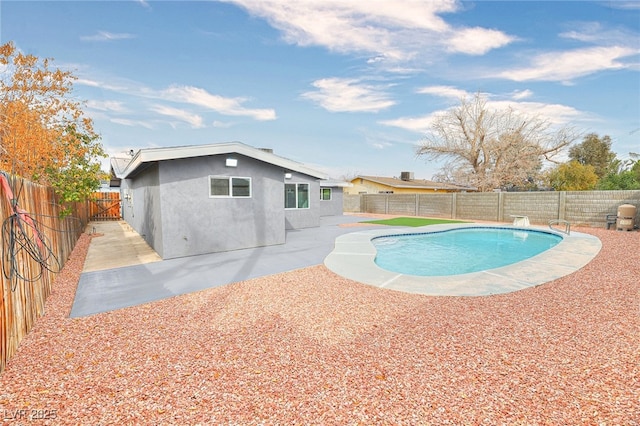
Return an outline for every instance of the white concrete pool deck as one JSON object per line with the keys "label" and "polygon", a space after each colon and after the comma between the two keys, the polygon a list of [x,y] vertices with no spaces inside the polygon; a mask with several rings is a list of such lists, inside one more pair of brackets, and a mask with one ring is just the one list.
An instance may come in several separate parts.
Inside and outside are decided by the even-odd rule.
{"label": "white concrete pool deck", "polygon": [[[591,261],[600,251],[602,244],[598,238],[588,234],[573,232],[569,235],[554,231],[547,227],[530,226],[525,228],[501,224],[464,223],[435,225],[406,229],[380,229],[360,231],[339,236],[335,242],[335,249],[325,258],[324,265],[339,275],[359,282],[386,289],[437,296],[481,296],[514,292],[526,288],[543,284],[575,272]],[[407,275],[382,269],[375,262],[376,251],[371,240],[377,236],[425,233],[471,227],[493,227],[551,232],[563,237],[562,241],[551,249],[521,262],[490,270],[459,275],[430,277]]]}

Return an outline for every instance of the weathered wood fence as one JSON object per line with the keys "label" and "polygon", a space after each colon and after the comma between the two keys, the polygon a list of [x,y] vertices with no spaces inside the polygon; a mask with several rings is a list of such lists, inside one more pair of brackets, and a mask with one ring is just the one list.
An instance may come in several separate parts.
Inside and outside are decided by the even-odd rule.
{"label": "weathered wood fence", "polygon": [[[20,342],[29,332],[38,318],[44,314],[45,301],[51,292],[51,286],[57,273],[65,263],[95,210],[91,202],[77,203],[72,207],[72,215],[60,219],[61,206],[57,203],[58,198],[52,189],[17,178],[8,178],[4,175],[0,175],[0,180],[4,180],[9,185],[0,186],[0,219],[2,223],[2,271],[0,275],[0,373],[4,370],[6,363],[15,352]],[[25,215],[15,215],[14,204],[21,211]],[[93,199],[99,199],[104,197],[103,193],[95,193]],[[119,210],[116,218],[120,217]]]}
{"label": "weathered wood fence", "polygon": [[513,222],[511,215],[527,215],[531,223],[544,224],[557,219],[566,220],[574,224],[601,227],[606,226],[606,215],[616,213],[619,205],[630,204],[637,206],[636,223],[640,223],[640,190],[621,190],[619,191],[581,191],[458,193],[406,194],[365,194],[344,196],[344,211],[428,217],[440,217],[456,219],[507,222]]}
{"label": "weathered wood fence", "polygon": [[90,220],[96,221],[117,220],[121,218],[121,213],[120,192],[97,192],[92,195],[90,200],[88,201],[89,215]]}

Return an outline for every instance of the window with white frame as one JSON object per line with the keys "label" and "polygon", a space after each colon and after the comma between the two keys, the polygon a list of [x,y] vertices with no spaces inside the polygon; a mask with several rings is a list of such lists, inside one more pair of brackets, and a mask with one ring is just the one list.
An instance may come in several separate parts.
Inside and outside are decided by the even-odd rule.
{"label": "window with white frame", "polygon": [[326,201],[332,200],[331,199],[331,188],[321,188],[320,191],[320,199]]}
{"label": "window with white frame", "polygon": [[305,209],[309,208],[309,184],[305,183],[285,183],[285,209]]}
{"label": "window with white frame", "polygon": [[210,176],[210,189],[209,196],[217,198],[229,198],[233,197],[246,198],[251,198],[251,177],[214,176]]}

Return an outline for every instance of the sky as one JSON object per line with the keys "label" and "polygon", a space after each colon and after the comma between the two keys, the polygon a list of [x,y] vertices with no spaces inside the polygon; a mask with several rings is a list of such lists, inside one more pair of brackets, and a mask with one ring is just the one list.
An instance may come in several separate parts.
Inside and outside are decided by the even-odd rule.
{"label": "sky", "polygon": [[309,165],[339,179],[358,175],[399,176],[402,171],[414,172],[415,178],[430,179],[444,165],[416,156],[416,148],[425,138],[435,117],[460,103],[460,98],[482,92],[491,108],[511,107],[524,115],[548,121],[553,127],[570,127],[583,134],[593,133],[612,137],[612,149],[622,161],[640,151],[640,1],[437,1],[367,0],[83,1],[0,1],[0,43],[13,42],[22,53],[53,59],[53,65],[76,75],[73,96],[84,103],[84,113],[91,118],[108,155],[120,156],[132,149],[239,141],[255,147],[273,149],[275,154]]}

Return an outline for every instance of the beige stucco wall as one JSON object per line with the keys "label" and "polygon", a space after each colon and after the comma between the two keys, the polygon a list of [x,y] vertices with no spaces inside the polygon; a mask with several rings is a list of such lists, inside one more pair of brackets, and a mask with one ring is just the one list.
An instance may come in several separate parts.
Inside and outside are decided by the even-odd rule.
{"label": "beige stucco wall", "polygon": [[446,190],[440,190],[436,191],[432,189],[408,188],[396,188],[389,186],[366,180],[359,178],[351,180],[353,187],[345,188],[345,194],[359,194],[363,193],[372,194],[378,194],[387,191],[393,191],[394,194],[404,194],[413,193],[411,194],[422,193],[447,192]]}

